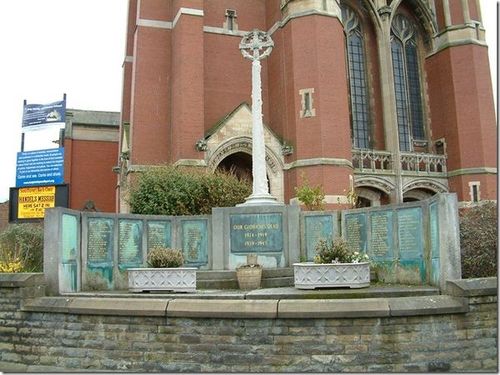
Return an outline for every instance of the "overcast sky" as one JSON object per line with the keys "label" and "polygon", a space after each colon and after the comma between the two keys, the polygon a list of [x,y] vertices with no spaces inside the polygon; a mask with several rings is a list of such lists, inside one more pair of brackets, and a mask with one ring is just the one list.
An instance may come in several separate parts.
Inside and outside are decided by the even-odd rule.
{"label": "overcast sky", "polygon": [[[120,111],[121,101],[122,67],[125,51],[127,0],[16,0],[12,1],[0,1],[0,13],[2,17],[0,24],[0,45],[2,49],[2,60],[0,72],[0,107],[2,115],[1,125],[4,131],[0,133],[0,203],[9,198],[9,187],[15,186],[16,155],[20,149],[23,100],[35,104],[45,104],[60,100],[67,93],[67,108],[110,111]],[[483,20],[487,31],[487,39],[492,67],[493,82],[496,83],[496,61],[497,33],[496,28],[497,0],[481,0]],[[35,148],[33,140],[42,137],[48,141],[58,138],[41,133],[29,132],[27,136],[25,151]]]}

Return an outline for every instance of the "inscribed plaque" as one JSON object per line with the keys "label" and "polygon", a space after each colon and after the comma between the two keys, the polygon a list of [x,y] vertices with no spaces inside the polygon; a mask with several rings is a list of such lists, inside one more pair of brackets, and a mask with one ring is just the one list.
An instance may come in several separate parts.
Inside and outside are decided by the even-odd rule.
{"label": "inscribed plaque", "polygon": [[332,240],[334,234],[333,231],[333,219],[331,215],[309,215],[304,217],[305,227],[305,247],[307,260],[311,262],[316,254],[316,247],[317,243],[321,240],[326,240],[328,241]]}
{"label": "inscribed plaque", "polygon": [[400,257],[402,260],[407,259],[419,259],[423,258],[423,241],[422,218],[422,211],[420,207],[401,209],[397,211],[398,223],[398,233]]}
{"label": "inscribed plaque", "polygon": [[171,221],[149,221],[147,225],[148,227],[148,250],[152,249],[156,247],[162,247],[171,248]]}
{"label": "inscribed plaque", "polygon": [[371,230],[370,243],[370,256],[377,260],[392,260],[394,255],[393,247],[393,232],[392,228],[393,224],[393,211],[380,211],[370,213],[370,226]]}
{"label": "inscribed plaque", "polygon": [[232,253],[240,253],[244,254],[251,253],[283,252],[283,219],[281,213],[273,213],[271,214],[234,214],[230,216],[230,248]]}
{"label": "inscribed plaque", "polygon": [[208,264],[208,238],[207,219],[201,219],[199,220],[188,220],[182,221],[181,229],[182,249],[186,265],[193,266],[199,266]]}
{"label": "inscribed plaque", "polygon": [[346,232],[344,236],[350,247],[353,251],[357,251],[362,253],[366,253],[367,247],[367,238],[366,217],[365,213],[345,214],[345,230]]}
{"label": "inscribed plaque", "polygon": [[96,218],[89,218],[88,221],[87,252],[87,262],[90,264],[111,263],[112,261],[113,244],[114,236],[114,220],[107,218]]}
{"label": "inscribed plaque", "polygon": [[141,266],[143,262],[142,255],[142,242],[143,224],[142,220],[120,219],[118,229],[118,261],[119,267],[129,268],[132,267],[137,267]]}

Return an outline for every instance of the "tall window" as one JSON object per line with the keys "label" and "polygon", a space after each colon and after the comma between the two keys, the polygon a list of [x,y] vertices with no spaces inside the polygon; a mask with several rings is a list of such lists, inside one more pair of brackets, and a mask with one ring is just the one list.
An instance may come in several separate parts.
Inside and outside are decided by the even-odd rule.
{"label": "tall window", "polygon": [[395,89],[397,118],[399,135],[399,145],[401,151],[412,151],[412,140],[425,140],[422,95],[420,80],[420,72],[416,40],[416,32],[414,27],[408,19],[399,13],[395,16],[391,26],[391,48]]}
{"label": "tall window", "polygon": [[370,126],[369,105],[366,75],[366,67],[364,43],[358,17],[351,8],[341,5],[343,25],[346,36],[346,41],[350,96],[351,122],[351,130],[353,147],[358,148],[370,148]]}

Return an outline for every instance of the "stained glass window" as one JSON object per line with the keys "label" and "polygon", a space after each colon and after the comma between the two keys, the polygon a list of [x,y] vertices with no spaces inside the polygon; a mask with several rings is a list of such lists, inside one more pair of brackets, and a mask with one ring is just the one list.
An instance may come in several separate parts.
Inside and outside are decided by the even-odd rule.
{"label": "stained glass window", "polygon": [[370,148],[370,125],[369,106],[368,89],[366,79],[366,66],[364,44],[358,17],[351,8],[342,4],[342,18],[346,35],[347,60],[348,66],[350,97],[351,123],[351,131],[353,147],[358,148]]}
{"label": "stained glass window", "polygon": [[391,29],[391,45],[396,105],[400,151],[412,151],[412,140],[425,140],[424,122],[422,93],[420,79],[420,71],[416,41],[416,35],[415,28],[407,18],[400,14],[394,17]]}

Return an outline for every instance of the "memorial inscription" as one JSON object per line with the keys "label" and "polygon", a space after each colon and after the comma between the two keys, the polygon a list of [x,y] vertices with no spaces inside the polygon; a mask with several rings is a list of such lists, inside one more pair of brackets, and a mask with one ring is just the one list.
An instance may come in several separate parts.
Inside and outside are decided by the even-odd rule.
{"label": "memorial inscription", "polygon": [[305,228],[304,232],[305,238],[305,248],[306,256],[308,261],[312,261],[316,253],[316,247],[317,243],[321,240],[330,240],[334,237],[333,228],[333,219],[331,215],[309,215],[304,217]]}
{"label": "memorial inscription", "polygon": [[230,231],[231,253],[251,253],[274,252],[283,252],[283,221],[281,213],[273,213],[271,214],[235,214],[230,216]]}
{"label": "memorial inscription", "polygon": [[208,262],[208,241],[207,220],[187,220],[182,222],[182,248],[185,259],[185,263],[189,265],[206,265]]}
{"label": "memorial inscription", "polygon": [[371,213],[370,217],[371,237],[370,246],[371,256],[384,260],[391,260],[393,256],[393,252],[392,227],[393,223],[391,211],[385,211],[381,212],[375,212]]}
{"label": "memorial inscription", "polygon": [[103,218],[89,218],[88,221],[87,254],[87,263],[107,263],[112,262],[113,242],[114,234],[113,236],[114,224],[113,219]]}
{"label": "memorial inscription", "polygon": [[348,243],[350,248],[355,251],[366,253],[367,247],[367,241],[366,218],[366,214],[362,213],[356,214],[349,214],[345,216],[345,227],[346,231],[345,238]]}
{"label": "memorial inscription", "polygon": [[171,248],[171,221],[149,221],[147,225],[148,227],[148,248],[149,250],[156,247],[162,247]]}
{"label": "memorial inscription", "polygon": [[413,208],[403,209],[398,210],[398,233],[400,257],[403,259],[417,259],[422,258],[423,254],[422,239],[422,211],[420,207]]}
{"label": "memorial inscription", "polygon": [[142,255],[142,240],[143,224],[141,220],[121,219],[119,222],[118,230],[119,229],[118,239],[119,244],[118,249],[118,260],[119,266],[134,267],[141,266],[143,262]]}

